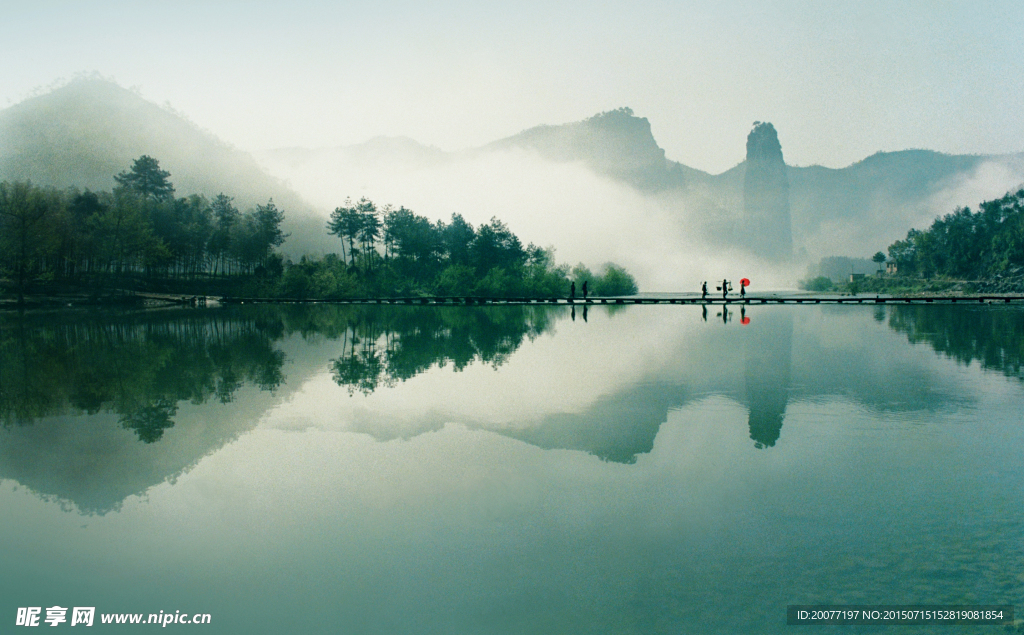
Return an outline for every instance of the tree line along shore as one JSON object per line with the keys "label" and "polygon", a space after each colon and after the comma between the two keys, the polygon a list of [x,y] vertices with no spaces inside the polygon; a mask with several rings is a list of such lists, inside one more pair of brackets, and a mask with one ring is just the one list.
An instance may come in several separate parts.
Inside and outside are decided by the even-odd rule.
{"label": "tree line along shore", "polygon": [[553,250],[524,243],[497,217],[476,228],[457,213],[448,222],[432,221],[403,207],[381,206],[367,199],[349,200],[332,212],[324,230],[339,238],[339,253],[303,256],[294,262],[278,251],[288,237],[281,227],[286,213],[271,200],[246,211],[238,210],[232,197],[222,193],[212,199],[196,194],[177,198],[169,175],[154,158],[144,155],[135,160],[130,168],[114,177],[116,185],[110,191],[46,188],[22,181],[0,183],[0,294],[21,304],[30,295],[75,294],[110,300],[129,292],[142,292],[297,299],[339,299],[361,297],[462,296],[501,297],[553,297],[566,295],[572,283],[579,287],[586,281],[593,295],[631,295],[639,291],[635,279],[624,268],[609,262],[594,272],[581,263],[573,267],[555,262]]}
{"label": "tree line along shore", "polygon": [[851,275],[849,279],[840,280],[824,275],[810,275],[801,285],[805,290],[822,291],[888,293],[903,295],[919,293],[969,294],[984,293],[1024,293],[1024,187],[1001,197],[981,203],[976,211],[963,207],[936,219],[929,228],[924,230],[910,229],[905,238],[894,242],[887,249],[888,256],[879,250],[872,259],[878,266],[877,275]]}

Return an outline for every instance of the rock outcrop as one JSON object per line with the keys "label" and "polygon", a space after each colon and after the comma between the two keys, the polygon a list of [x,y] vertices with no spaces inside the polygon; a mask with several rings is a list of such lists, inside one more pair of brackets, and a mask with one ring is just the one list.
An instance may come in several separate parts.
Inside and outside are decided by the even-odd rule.
{"label": "rock outcrop", "polygon": [[744,184],[744,227],[740,235],[744,236],[746,245],[752,253],[772,261],[786,261],[792,257],[793,249],[788,175],[777,133],[773,125],[767,122],[756,122],[747,139]]}
{"label": "rock outcrop", "polygon": [[558,162],[582,162],[595,171],[625,182],[641,191],[654,192],[680,185],[684,172],[665,157],[665,152],[654,139],[649,121],[645,118],[635,116],[630,108],[620,108],[615,110],[601,113],[582,121],[560,125],[541,125],[484,147],[488,150],[503,149],[518,147],[533,150],[546,159]]}

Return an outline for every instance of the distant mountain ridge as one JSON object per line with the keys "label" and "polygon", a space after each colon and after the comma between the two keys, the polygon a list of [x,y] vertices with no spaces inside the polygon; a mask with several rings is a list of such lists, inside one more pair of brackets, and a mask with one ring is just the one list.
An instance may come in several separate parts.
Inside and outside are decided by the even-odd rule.
{"label": "distant mountain ridge", "polygon": [[[929,150],[914,149],[894,152],[880,152],[844,168],[785,166],[794,245],[805,252],[829,230],[849,237],[848,252],[855,254],[864,242],[884,243],[870,249],[884,249],[891,240],[903,235],[912,225],[952,211],[956,205],[976,205],[986,198],[998,197],[1024,180],[1024,152],[1004,155],[951,155]],[[629,108],[621,108],[578,122],[554,126],[538,126],[484,147],[488,149],[527,149],[555,162],[580,161],[596,172],[624,182],[641,191],[659,196],[691,214],[703,216],[713,235],[722,236],[725,242],[748,242],[748,247],[757,252],[756,238],[742,228],[750,219],[745,200],[751,193],[747,172],[748,159],[717,176],[668,159],[654,140],[648,120],[634,116]],[[977,187],[977,200],[931,200],[946,190],[955,189],[974,179],[982,166],[996,166],[1007,173],[1000,183]],[[766,230],[760,225],[754,234]]]}
{"label": "distant mountain ridge", "polygon": [[[272,162],[285,163],[297,171],[315,165],[321,174],[355,164],[380,170],[425,169],[494,152],[525,151],[556,163],[580,163],[599,175],[609,177],[684,213],[701,219],[712,242],[720,245],[743,244],[753,252],[789,252],[817,257],[839,253],[869,256],[904,234],[910,227],[951,211],[958,205],[975,205],[986,198],[998,197],[1024,180],[1024,153],[1001,155],[952,155],[920,149],[878,153],[844,168],[786,166],[792,241],[776,235],[772,240],[779,247],[767,250],[758,244],[765,231],[776,232],[764,222],[751,223],[745,199],[751,196],[746,160],[721,174],[712,174],[669,159],[653,137],[649,121],[621,107],[580,121],[557,125],[541,125],[468,151],[447,152],[404,138],[376,138],[362,144],[313,150],[285,149],[263,153]],[[994,166],[1006,172],[993,183],[942,196],[943,192],[958,189],[976,179],[976,172],[984,166]],[[779,131],[784,151],[785,131]]]}
{"label": "distant mountain ridge", "polygon": [[480,150],[489,151],[519,148],[531,150],[550,160],[561,162],[581,161],[596,171],[626,182],[640,190],[654,192],[677,186],[686,178],[687,173],[696,171],[666,159],[665,152],[654,139],[649,121],[645,118],[636,117],[631,109],[625,107],[595,115],[583,121],[558,125],[541,125],[484,146]]}
{"label": "distant mountain ridge", "polygon": [[[287,148],[251,155],[234,149],[178,115],[106,80],[75,80],[61,88],[0,111],[0,180],[29,180],[42,185],[106,189],[113,186],[113,175],[128,168],[132,160],[143,154],[155,156],[170,173],[178,195],[228,193],[243,207],[265,202],[270,197],[287,212],[286,230],[293,234],[284,247],[290,255],[333,251],[337,243],[323,231],[323,214],[262,166],[269,165],[280,175],[308,173],[321,183],[330,183],[347,170],[370,170],[389,175],[438,167],[495,153],[521,151],[555,163],[576,163],[652,198],[682,221],[688,218],[703,228],[702,242],[712,246],[743,246],[757,255],[761,224],[751,222],[747,199],[752,196],[745,161],[717,176],[670,160],[654,138],[649,121],[626,107],[601,113],[580,122],[538,126],[472,150],[451,153],[402,137],[378,137],[358,145],[315,149]],[[949,155],[924,149],[879,153],[844,168],[786,166],[793,252],[798,258],[831,255],[869,255],[937,216],[1000,195],[1024,181],[1024,152],[1006,155]],[[777,132],[785,152],[785,129]]]}
{"label": "distant mountain ridge", "polygon": [[62,188],[72,186],[96,191],[112,189],[115,175],[130,168],[133,160],[144,154],[157,158],[162,168],[169,171],[178,197],[198,193],[212,197],[222,192],[235,198],[235,204],[244,209],[273,200],[286,211],[285,230],[296,236],[288,247],[297,252],[324,250],[330,243],[320,238],[323,221],[301,197],[264,170],[251,155],[235,149],[177,114],[150,102],[112,82],[100,79],[77,79],[49,93],[34,97],[0,111],[0,180],[29,180],[38,185]]}

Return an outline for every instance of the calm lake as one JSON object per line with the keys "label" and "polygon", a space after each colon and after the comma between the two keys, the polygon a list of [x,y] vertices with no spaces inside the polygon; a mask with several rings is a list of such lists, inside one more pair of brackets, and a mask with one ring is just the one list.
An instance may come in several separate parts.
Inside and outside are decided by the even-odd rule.
{"label": "calm lake", "polygon": [[[0,314],[0,630],[8,632],[21,608],[96,607],[95,627],[123,632],[156,627],[100,624],[100,613],[210,614],[209,626],[170,624],[169,629],[213,633],[637,633],[950,632],[950,627],[786,627],[787,604],[1011,604],[1024,609],[1024,306],[747,306],[744,311],[692,306],[436,307],[242,306],[141,313]],[[956,633],[1004,633],[1005,626],[959,627]]]}

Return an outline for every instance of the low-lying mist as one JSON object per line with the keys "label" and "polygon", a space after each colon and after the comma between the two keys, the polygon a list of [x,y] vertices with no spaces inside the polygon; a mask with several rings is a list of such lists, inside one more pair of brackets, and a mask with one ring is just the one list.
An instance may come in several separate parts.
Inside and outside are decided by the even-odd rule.
{"label": "low-lying mist", "polygon": [[[929,198],[919,217],[912,226],[919,229],[929,226],[936,216],[941,216],[952,212],[959,207],[969,207],[976,210],[979,203],[999,197],[1010,191],[1015,191],[1024,186],[1024,156],[1014,155],[1001,160],[985,161],[967,175],[959,175]],[[905,238],[905,233],[897,238]]]}
{"label": "low-lying mist", "polygon": [[[1010,191],[1015,191],[1024,185],[1024,156],[1010,155],[980,162],[970,170],[956,173],[936,183],[922,196],[899,196],[881,187],[871,190],[858,216],[826,217],[812,223],[802,224],[796,209],[793,218],[794,241],[798,253],[812,263],[829,256],[846,256],[868,258],[878,251],[885,253],[889,245],[904,238],[912,227],[921,230],[929,228],[935,219],[954,212],[957,208],[966,207],[976,211],[980,203],[998,198]],[[835,196],[844,196],[840,191]]]}
{"label": "low-lying mist", "polygon": [[357,146],[319,150],[293,149],[268,152],[259,157],[273,179],[247,154],[225,144],[180,116],[102,78],[83,78],[0,111],[0,180],[29,180],[41,186],[110,189],[116,175],[145,153],[170,172],[177,196],[228,194],[242,210],[272,199],[285,213],[284,230],[291,235],[281,249],[290,258],[339,250],[340,242],[325,230],[329,213],[349,198],[368,197],[379,205],[403,205],[422,216],[447,222],[457,212],[478,227],[496,216],[524,241],[555,249],[557,261],[571,265],[581,262],[596,271],[608,261],[627,267],[644,291],[697,291],[704,280],[751,278],[753,292],[794,287],[809,265],[829,256],[868,258],[905,236],[910,228],[925,229],[938,217],[1000,197],[1024,184],[1024,154],[997,156],[950,155],[924,150],[878,153],[842,169],[788,166],[788,195],[794,259],[788,266],[759,261],[752,253],[779,254],[761,247],[778,240],[745,199],[747,161],[717,176],[667,160],[647,121],[624,108],[560,126],[539,126],[476,150],[453,154],[403,138],[377,138]]}
{"label": "low-lying mist", "polygon": [[312,153],[301,159],[288,153],[270,153],[261,157],[269,171],[283,179],[303,197],[323,210],[324,218],[347,198],[366,197],[378,204],[402,205],[429,219],[447,221],[457,212],[476,227],[498,216],[524,242],[555,248],[557,262],[574,265],[580,261],[595,270],[608,261],[624,266],[635,276],[642,291],[697,292],[705,279],[713,290],[713,280],[751,278],[755,289],[791,288],[801,273],[801,267],[770,266],[737,249],[715,247],[705,227],[678,200],[640,193],[626,184],[599,175],[581,163],[562,163],[545,160],[531,151],[520,149],[468,153],[424,160],[380,161],[362,156],[355,160],[345,149]]}

